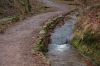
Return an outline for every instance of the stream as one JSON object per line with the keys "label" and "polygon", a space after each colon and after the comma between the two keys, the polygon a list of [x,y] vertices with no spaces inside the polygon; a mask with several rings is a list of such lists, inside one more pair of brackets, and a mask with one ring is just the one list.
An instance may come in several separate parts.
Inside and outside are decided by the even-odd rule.
{"label": "stream", "polygon": [[48,50],[49,50],[47,54],[47,56],[51,64],[51,66],[87,66],[87,64],[85,62],[86,58],[85,58],[71,45],[69,41],[70,41],[70,38],[73,32],[73,29],[77,18],[75,14],[74,13],[71,17],[71,14],[67,20],[63,20],[65,21],[64,24],[65,25],[60,26],[56,26],[56,27],[53,32],[52,34],[51,32],[50,42]]}

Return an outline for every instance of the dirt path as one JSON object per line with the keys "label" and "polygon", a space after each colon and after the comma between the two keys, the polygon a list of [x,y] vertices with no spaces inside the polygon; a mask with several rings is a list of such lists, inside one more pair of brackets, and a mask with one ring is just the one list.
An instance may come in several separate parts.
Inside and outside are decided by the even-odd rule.
{"label": "dirt path", "polygon": [[49,0],[41,0],[39,1],[45,3],[48,7],[52,7],[59,11],[63,11],[63,12],[67,10],[65,9],[69,10],[70,8],[68,5],[60,3],[52,2]]}
{"label": "dirt path", "polygon": [[68,5],[64,5],[51,2],[47,0],[43,0],[43,2],[47,4],[47,5],[56,9],[58,11],[56,12],[52,12],[46,13],[31,17],[32,18],[28,18],[24,20],[9,28],[4,34],[0,34],[0,66],[49,66],[45,64],[42,60],[42,58],[37,55],[35,55],[32,51],[33,45],[33,41],[34,43],[37,36],[42,23],[46,22],[46,20],[47,20],[54,17],[58,15],[60,15],[71,10],[72,9],[69,9]]}

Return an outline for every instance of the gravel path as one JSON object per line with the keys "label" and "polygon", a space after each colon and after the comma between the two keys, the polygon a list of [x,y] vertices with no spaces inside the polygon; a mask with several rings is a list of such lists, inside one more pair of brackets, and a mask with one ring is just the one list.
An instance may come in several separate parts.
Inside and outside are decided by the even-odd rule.
{"label": "gravel path", "polygon": [[56,3],[46,0],[42,0],[44,1],[40,0],[43,2],[47,5],[51,7],[56,8],[54,9],[58,11],[56,12],[51,12],[40,14],[36,16],[33,16],[24,20],[21,22],[19,22],[15,25],[7,29],[7,30],[4,34],[0,34],[0,66],[48,66],[48,65],[44,63],[42,58],[39,56],[34,54],[34,52],[32,52],[33,44],[34,43],[37,36],[39,32],[39,28],[41,27],[41,23],[42,24],[47,21],[47,20],[52,18],[58,15],[64,14],[66,11],[66,13],[72,9],[69,9],[69,6],[64,4],[65,5],[58,3],[60,4]]}

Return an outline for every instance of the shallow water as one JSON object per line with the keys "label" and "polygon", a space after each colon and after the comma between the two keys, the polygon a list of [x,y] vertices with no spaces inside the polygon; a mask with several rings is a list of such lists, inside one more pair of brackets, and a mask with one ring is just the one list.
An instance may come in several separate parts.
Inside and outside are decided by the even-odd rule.
{"label": "shallow water", "polygon": [[80,52],[76,52],[78,51],[71,45],[70,46],[69,40],[70,42],[70,37],[71,37],[74,25],[76,21],[76,15],[71,15],[73,16],[69,16],[69,19],[65,20],[65,24],[61,26],[57,26],[54,30],[55,31],[51,34],[50,41],[51,41],[49,45],[49,49],[48,47],[49,50],[47,54],[47,56],[51,63],[51,66],[87,66],[87,65],[84,61],[86,60],[83,56],[78,53]]}

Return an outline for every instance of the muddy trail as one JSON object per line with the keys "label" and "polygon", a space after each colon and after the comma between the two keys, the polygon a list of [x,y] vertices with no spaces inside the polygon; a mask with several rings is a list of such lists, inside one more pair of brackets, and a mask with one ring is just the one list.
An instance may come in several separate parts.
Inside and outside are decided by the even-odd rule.
{"label": "muddy trail", "polygon": [[55,8],[56,12],[52,12],[44,13],[34,16],[33,16],[22,21],[8,28],[4,34],[0,34],[0,66],[48,66],[44,61],[43,63],[43,59],[32,51],[34,50],[33,47],[35,45],[33,45],[36,40],[36,39],[38,35],[42,24],[48,20],[48,19],[52,19],[52,18],[62,14],[65,14],[74,9],[69,6],[64,4],[62,4],[55,2],[55,3],[51,1],[47,0],[39,0],[41,1],[45,4],[50,7]]}

